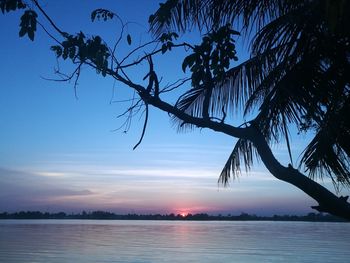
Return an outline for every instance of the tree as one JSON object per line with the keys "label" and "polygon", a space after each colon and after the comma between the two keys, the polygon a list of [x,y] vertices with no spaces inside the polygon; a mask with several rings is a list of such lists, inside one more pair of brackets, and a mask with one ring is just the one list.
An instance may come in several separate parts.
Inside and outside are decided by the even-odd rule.
{"label": "tree", "polygon": [[[260,158],[272,175],[299,188],[319,203],[314,209],[350,219],[350,205],[347,201],[347,197],[337,196],[315,181],[320,178],[327,177],[331,178],[335,186],[350,186],[349,157],[350,122],[346,115],[350,109],[350,65],[349,61],[350,47],[349,30],[346,26],[350,23],[349,3],[345,1],[272,0],[268,1],[218,0],[199,1],[195,0],[169,0],[162,4],[149,20],[154,39],[133,49],[123,58],[117,58],[115,51],[124,35],[125,24],[116,13],[103,9],[92,11],[91,20],[107,20],[116,18],[121,24],[121,34],[116,44],[111,48],[98,36],[86,37],[83,32],[73,35],[60,29],[36,0],[31,8],[21,0],[0,0],[0,7],[3,13],[23,8],[19,35],[34,39],[39,14],[46,19],[50,28],[41,25],[45,32],[58,43],[51,47],[58,58],[71,61],[77,68],[63,80],[79,79],[81,66],[88,65],[102,75],[111,77],[135,91],[139,99],[132,99],[132,106],[125,111],[131,119],[135,110],[145,109],[145,120],[141,138],[134,148],[142,141],[147,125],[149,107],[153,106],[170,114],[179,129],[208,128],[238,138],[237,142],[218,180],[226,185],[231,176],[239,175],[242,160],[247,170],[253,163],[254,157]],[[183,59],[182,71],[190,70],[190,75],[171,85],[163,87],[154,66],[154,57],[167,54],[177,48],[185,48],[190,54]],[[289,136],[292,125],[300,132],[314,133],[313,138],[304,151],[299,166],[293,166]],[[251,41],[251,58],[231,68],[231,63],[238,60],[235,44],[235,37],[241,34]],[[270,145],[286,140],[291,162],[286,168],[273,155]],[[126,70],[138,66],[143,62],[148,62],[148,71],[141,84],[129,78]],[[195,27],[203,34],[202,42],[196,45],[177,40],[180,35]],[[175,104],[163,100],[163,94],[174,91],[181,91],[182,86],[190,82],[192,87],[182,93]],[[238,126],[231,125],[233,111],[241,111],[245,117],[251,119]],[[127,62],[129,58],[140,52],[144,53],[131,62]],[[133,42],[131,36],[126,35],[127,44]],[[240,32],[233,29],[236,24],[242,27]]]}

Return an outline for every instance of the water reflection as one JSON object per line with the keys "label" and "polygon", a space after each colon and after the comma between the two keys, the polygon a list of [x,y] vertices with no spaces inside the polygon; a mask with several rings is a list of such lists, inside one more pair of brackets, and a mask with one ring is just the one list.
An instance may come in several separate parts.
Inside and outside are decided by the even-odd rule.
{"label": "water reflection", "polygon": [[41,220],[33,221],[27,220],[19,221],[0,221],[0,262],[94,262],[346,262],[350,256],[348,245],[350,241],[350,224],[342,223],[267,222],[215,222],[119,221]]}

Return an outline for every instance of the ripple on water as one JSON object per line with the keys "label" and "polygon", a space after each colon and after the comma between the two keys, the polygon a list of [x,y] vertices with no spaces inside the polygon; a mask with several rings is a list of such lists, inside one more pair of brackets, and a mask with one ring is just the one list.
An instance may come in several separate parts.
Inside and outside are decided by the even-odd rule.
{"label": "ripple on water", "polygon": [[350,251],[347,247],[350,243],[350,224],[344,223],[279,222],[212,222],[146,221],[126,221],[50,220],[1,220],[0,225],[0,262],[8,263],[17,262],[51,262],[55,263],[70,262],[82,263],[99,262],[265,262],[347,262],[350,257]]}

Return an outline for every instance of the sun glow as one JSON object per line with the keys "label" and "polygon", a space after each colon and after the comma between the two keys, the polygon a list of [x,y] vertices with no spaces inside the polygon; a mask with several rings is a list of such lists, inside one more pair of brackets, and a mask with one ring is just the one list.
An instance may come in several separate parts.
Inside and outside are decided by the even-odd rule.
{"label": "sun glow", "polygon": [[185,217],[189,214],[185,212],[181,212],[180,215],[180,216],[184,218]]}

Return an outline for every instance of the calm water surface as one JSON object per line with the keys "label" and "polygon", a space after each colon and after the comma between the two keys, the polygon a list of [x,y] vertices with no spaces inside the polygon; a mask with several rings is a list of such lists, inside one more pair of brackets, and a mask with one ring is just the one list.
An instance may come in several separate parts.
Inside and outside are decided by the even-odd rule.
{"label": "calm water surface", "polygon": [[245,262],[350,262],[350,224],[344,223],[275,222],[218,222],[146,221],[44,220],[0,220],[0,262],[8,263],[15,262],[55,263],[70,262],[78,263],[101,262]]}

